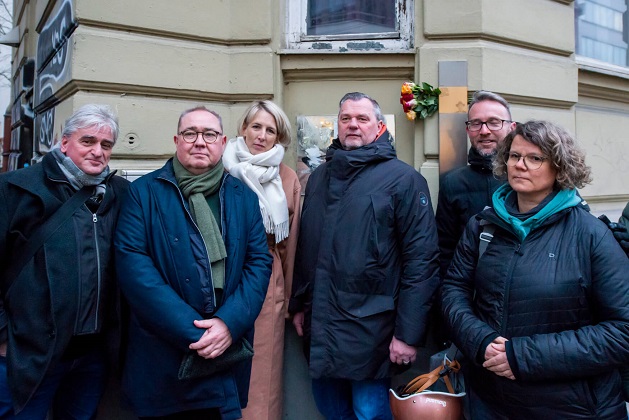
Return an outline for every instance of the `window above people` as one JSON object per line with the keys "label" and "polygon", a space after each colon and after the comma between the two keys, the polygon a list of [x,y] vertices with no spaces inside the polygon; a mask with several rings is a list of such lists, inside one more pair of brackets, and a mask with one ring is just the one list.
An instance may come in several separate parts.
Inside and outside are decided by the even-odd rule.
{"label": "window above people", "polygon": [[629,67],[629,16],[627,11],[629,0],[575,0],[576,54],[594,59],[617,66]]}
{"label": "window above people", "polygon": [[312,52],[363,52],[407,50],[412,48],[413,32],[413,0],[295,0],[287,3],[288,11],[288,19],[286,45],[289,50],[306,50]]}

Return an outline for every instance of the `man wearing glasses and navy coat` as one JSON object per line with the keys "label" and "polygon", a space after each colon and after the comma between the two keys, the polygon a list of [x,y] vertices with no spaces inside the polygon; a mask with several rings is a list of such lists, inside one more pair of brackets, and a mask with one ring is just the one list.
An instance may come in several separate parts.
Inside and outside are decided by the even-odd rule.
{"label": "man wearing glasses and navy coat", "polygon": [[136,414],[142,418],[189,419],[240,419],[240,408],[246,406],[250,371],[250,360],[237,363],[220,372],[194,378],[178,378],[183,357],[191,353],[204,359],[214,359],[245,338],[252,344],[254,322],[262,306],[271,272],[272,259],[269,253],[257,196],[240,181],[224,172],[221,159],[226,143],[220,116],[203,106],[182,112],[174,140],[177,154],[161,168],[140,178],[132,184],[119,219],[115,240],[117,266],[120,285],[131,309],[126,365],[123,377],[123,391]]}

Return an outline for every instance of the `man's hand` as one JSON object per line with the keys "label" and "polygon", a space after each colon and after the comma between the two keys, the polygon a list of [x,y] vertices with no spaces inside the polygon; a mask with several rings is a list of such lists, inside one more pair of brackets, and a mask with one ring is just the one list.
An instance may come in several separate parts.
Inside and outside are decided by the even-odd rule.
{"label": "man's hand", "polygon": [[390,359],[392,363],[407,365],[414,362],[416,358],[417,350],[415,347],[409,345],[404,342],[393,337],[390,344],[389,348],[390,352]]}
{"label": "man's hand", "polygon": [[197,350],[198,355],[210,360],[221,355],[232,343],[231,333],[225,323],[219,318],[210,318],[212,319],[200,320],[195,320],[194,324],[197,328],[206,329],[206,331],[198,341],[189,345],[189,348],[193,350]]}
{"label": "man's hand", "polygon": [[303,310],[302,312],[298,312],[294,314],[293,319],[292,321],[298,335],[298,336],[302,337],[303,335],[304,314]]}
{"label": "man's hand", "polygon": [[482,364],[485,368],[499,376],[502,376],[515,381],[515,378],[509,364],[506,353],[506,346],[505,344],[507,340],[503,337],[497,337],[494,341],[487,346],[485,353],[485,357],[486,361]]}

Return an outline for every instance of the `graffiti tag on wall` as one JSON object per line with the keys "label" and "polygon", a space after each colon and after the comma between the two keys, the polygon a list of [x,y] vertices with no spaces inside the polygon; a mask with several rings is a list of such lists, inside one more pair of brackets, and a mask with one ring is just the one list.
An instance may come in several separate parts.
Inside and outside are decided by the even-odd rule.
{"label": "graffiti tag on wall", "polygon": [[34,106],[36,114],[35,123],[36,151],[47,151],[52,147],[54,138],[54,108],[59,101],[55,93],[70,80],[70,67],[72,52],[70,37],[78,25],[75,17],[71,0],[64,0],[55,7],[39,36],[37,46],[37,75]]}

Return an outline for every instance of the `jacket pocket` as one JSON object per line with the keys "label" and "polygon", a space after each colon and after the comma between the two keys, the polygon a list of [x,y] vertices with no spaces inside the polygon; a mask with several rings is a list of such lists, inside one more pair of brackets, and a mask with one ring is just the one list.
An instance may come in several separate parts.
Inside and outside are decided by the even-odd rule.
{"label": "jacket pocket", "polygon": [[345,312],[357,318],[363,318],[394,310],[395,306],[394,300],[392,296],[353,293],[338,291],[338,302],[341,309]]}

